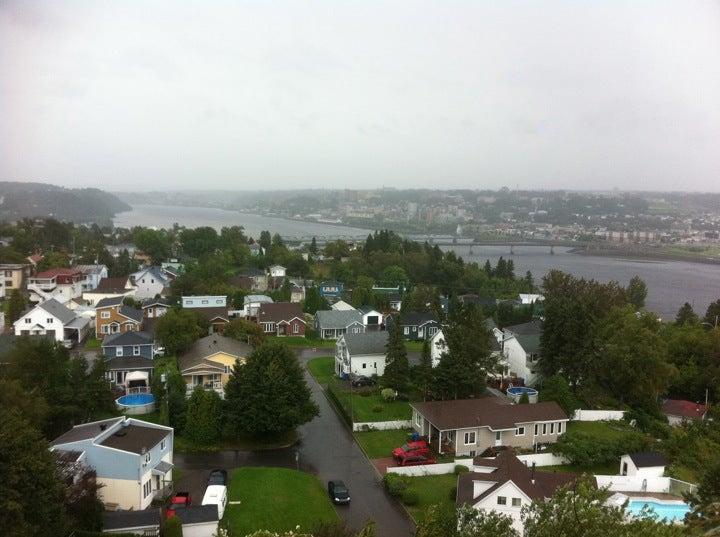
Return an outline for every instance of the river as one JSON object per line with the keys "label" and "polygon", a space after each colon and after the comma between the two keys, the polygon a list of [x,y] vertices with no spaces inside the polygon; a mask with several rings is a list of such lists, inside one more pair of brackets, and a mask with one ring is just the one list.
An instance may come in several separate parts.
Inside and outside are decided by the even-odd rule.
{"label": "river", "polygon": [[[714,265],[676,261],[658,261],[579,255],[570,253],[568,248],[554,248],[555,255],[550,255],[548,247],[514,247],[514,255],[510,256],[509,247],[489,246],[472,246],[473,255],[469,255],[470,246],[451,246],[443,249],[452,249],[466,260],[482,263],[489,258],[494,265],[500,256],[514,260],[516,274],[521,275],[530,270],[538,283],[550,269],[559,269],[581,277],[592,278],[603,282],[614,280],[625,286],[633,275],[639,275],[648,285],[647,307],[666,320],[672,319],[684,301],[690,302],[697,313],[703,315],[709,303],[720,298],[720,265]],[[152,205],[137,205],[130,211],[118,214],[114,222],[116,226],[124,227],[141,226],[171,228],[174,222],[187,227],[210,226],[219,230],[222,226],[242,225],[250,236],[257,237],[263,229],[286,236],[332,236],[365,237],[370,230],[349,227],[268,217],[219,209]]]}

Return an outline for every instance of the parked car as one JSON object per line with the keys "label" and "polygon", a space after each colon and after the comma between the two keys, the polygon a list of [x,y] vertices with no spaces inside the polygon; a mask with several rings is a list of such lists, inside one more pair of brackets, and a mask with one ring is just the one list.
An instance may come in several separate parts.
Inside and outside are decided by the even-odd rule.
{"label": "parked car", "polygon": [[418,440],[416,441],[411,441],[397,448],[393,449],[392,455],[396,460],[409,455],[428,455],[430,451],[428,443],[424,440]]}
{"label": "parked car", "polygon": [[358,376],[351,381],[351,385],[354,387],[370,387],[375,385],[375,380],[369,377],[365,376]]}
{"label": "parked car", "polygon": [[330,498],[333,503],[338,504],[346,504],[350,502],[349,492],[346,486],[343,481],[338,480],[328,481],[328,493]]}
{"label": "parked car", "polygon": [[207,485],[209,486],[216,485],[227,486],[227,471],[220,469],[215,469],[210,472]]}
{"label": "parked car", "polygon": [[166,518],[170,518],[175,515],[175,511],[189,507],[192,503],[191,495],[187,492],[177,492],[172,498],[166,512]]}
{"label": "parked car", "polygon": [[430,457],[419,455],[412,454],[410,455],[404,456],[399,459],[398,462],[400,466],[411,466],[422,465],[435,464],[436,460]]}
{"label": "parked car", "polygon": [[216,505],[218,510],[218,519],[222,519],[227,503],[227,487],[220,485],[212,485],[207,487],[201,505]]}

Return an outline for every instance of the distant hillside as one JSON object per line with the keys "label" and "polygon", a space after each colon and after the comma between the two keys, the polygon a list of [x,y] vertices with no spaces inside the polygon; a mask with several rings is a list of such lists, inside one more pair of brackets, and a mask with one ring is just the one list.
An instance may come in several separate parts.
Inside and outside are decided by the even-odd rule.
{"label": "distant hillside", "polygon": [[65,221],[71,221],[79,224],[88,222],[109,223],[116,213],[132,209],[131,207],[113,194],[94,188],[71,189],[40,183],[0,182],[0,220],[12,221],[27,217],[50,217]]}

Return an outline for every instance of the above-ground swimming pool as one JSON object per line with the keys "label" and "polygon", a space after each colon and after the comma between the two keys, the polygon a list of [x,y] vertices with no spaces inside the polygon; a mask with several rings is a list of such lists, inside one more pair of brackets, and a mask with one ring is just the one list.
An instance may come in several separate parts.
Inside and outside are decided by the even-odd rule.
{"label": "above-ground swimming pool", "polygon": [[657,514],[659,519],[665,519],[670,522],[682,521],[690,509],[687,504],[679,501],[675,502],[664,502],[657,500],[631,499],[626,509],[631,515],[636,517],[640,516],[644,507],[648,507],[648,510]]}
{"label": "above-ground swimming pool", "polygon": [[116,405],[127,414],[132,414],[136,415],[149,413],[155,411],[155,398],[153,394],[149,393],[138,393],[122,396],[116,400]]}
{"label": "above-ground swimming pool", "polygon": [[536,403],[538,400],[538,391],[533,388],[521,386],[517,386],[515,387],[511,387],[506,390],[507,395],[513,399],[517,403],[519,401],[523,394],[527,394],[530,403]]}

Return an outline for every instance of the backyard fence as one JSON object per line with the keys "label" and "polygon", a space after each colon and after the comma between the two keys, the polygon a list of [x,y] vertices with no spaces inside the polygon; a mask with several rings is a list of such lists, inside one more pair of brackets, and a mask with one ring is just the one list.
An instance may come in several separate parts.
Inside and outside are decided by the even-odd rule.
{"label": "backyard fence", "polygon": [[610,491],[617,492],[644,492],[667,493],[682,497],[682,492],[693,492],[697,486],[690,483],[667,477],[622,476],[614,475],[594,475],[599,488],[607,487]]}
{"label": "backyard fence", "polygon": [[460,465],[472,469],[473,463],[473,459],[470,458],[466,459],[455,459],[455,461],[450,463],[443,463],[417,466],[395,467],[388,467],[385,472],[414,477],[419,476],[450,474],[454,473],[456,466]]}
{"label": "backyard fence", "polygon": [[569,464],[569,461],[563,456],[552,453],[538,453],[534,454],[518,455],[517,458],[527,466],[533,466],[533,462],[537,467],[548,466],[555,466]]}
{"label": "backyard fence", "polygon": [[604,410],[583,410],[579,409],[575,411],[572,420],[575,421],[618,421],[623,419],[626,411]]}
{"label": "backyard fence", "polygon": [[353,423],[353,431],[359,432],[357,431],[386,430],[395,430],[410,429],[413,423],[409,420],[396,420],[394,421],[368,422],[359,422]]}

